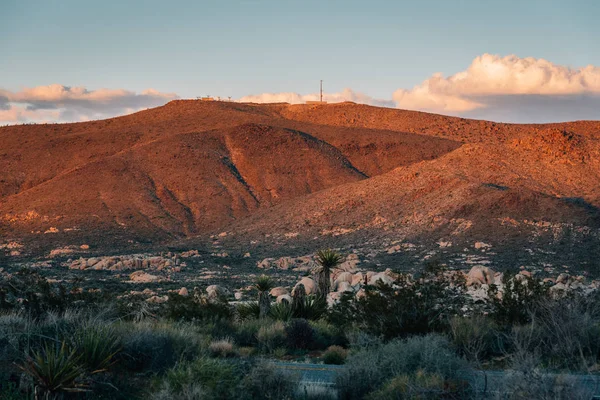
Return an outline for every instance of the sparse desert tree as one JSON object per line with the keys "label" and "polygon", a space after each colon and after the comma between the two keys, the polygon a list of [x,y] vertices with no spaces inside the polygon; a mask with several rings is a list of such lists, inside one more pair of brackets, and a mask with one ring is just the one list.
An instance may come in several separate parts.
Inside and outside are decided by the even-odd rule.
{"label": "sparse desert tree", "polygon": [[263,275],[257,279],[255,286],[258,291],[258,302],[260,310],[259,313],[259,318],[262,319],[266,318],[270,314],[271,303],[269,291],[273,288],[274,285],[272,279],[265,275]]}
{"label": "sparse desert tree", "polygon": [[292,309],[295,314],[299,314],[303,313],[303,310],[306,298],[306,291],[304,285],[301,283],[295,287],[293,291],[292,304]]}
{"label": "sparse desert tree", "polygon": [[342,256],[338,253],[332,250],[320,250],[316,255],[316,261],[319,266],[316,270],[317,278],[317,282],[319,293],[322,297],[326,297],[330,291],[331,285],[331,273],[342,261]]}

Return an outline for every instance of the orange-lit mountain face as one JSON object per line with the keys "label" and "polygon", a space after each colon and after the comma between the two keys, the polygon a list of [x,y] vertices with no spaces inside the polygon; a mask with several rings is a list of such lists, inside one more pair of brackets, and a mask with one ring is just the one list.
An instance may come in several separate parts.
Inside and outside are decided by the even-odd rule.
{"label": "orange-lit mountain face", "polygon": [[251,104],[182,100],[124,117],[75,124],[25,125],[0,128],[0,245],[16,240],[27,244],[25,254],[34,254],[62,246],[86,244],[99,251],[138,249],[186,240],[205,239],[211,234],[225,232],[223,242],[244,247],[253,244],[310,248],[326,245],[362,246],[374,238],[382,243],[393,239],[452,249],[475,241],[493,244],[498,253],[531,252],[557,252],[585,266],[594,264],[600,256],[600,122],[581,121],[561,124],[527,125],[504,124],[345,103],[325,105]]}

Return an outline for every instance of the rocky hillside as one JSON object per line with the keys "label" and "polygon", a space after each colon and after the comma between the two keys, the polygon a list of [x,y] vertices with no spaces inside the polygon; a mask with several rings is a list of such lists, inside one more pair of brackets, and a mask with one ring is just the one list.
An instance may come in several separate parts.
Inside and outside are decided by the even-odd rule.
{"label": "rocky hillside", "polygon": [[493,244],[495,262],[518,262],[536,254],[557,254],[590,269],[600,257],[600,122],[580,122],[540,125],[503,124],[346,103],[326,105],[250,104],[181,100],[153,109],[114,119],[72,124],[26,125],[0,128],[0,244],[6,256],[45,254],[62,246],[90,245],[90,251],[121,251],[159,246],[183,240],[198,245],[217,233],[219,245],[238,248],[264,246],[264,251],[284,246],[307,252],[319,246],[375,246],[368,241],[381,244],[407,240],[423,247],[423,257],[441,242],[449,258],[464,257],[464,247],[478,241]]}

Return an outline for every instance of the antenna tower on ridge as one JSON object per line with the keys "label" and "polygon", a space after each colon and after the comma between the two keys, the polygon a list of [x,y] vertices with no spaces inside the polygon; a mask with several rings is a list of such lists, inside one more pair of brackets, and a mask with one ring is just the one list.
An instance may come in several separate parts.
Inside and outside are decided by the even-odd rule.
{"label": "antenna tower on ridge", "polygon": [[320,80],[320,101],[322,104],[323,100],[323,80]]}

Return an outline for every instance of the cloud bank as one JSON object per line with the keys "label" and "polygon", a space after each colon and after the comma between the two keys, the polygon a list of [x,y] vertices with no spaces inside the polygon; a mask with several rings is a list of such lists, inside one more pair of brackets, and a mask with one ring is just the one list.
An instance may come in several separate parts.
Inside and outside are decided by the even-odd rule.
{"label": "cloud bank", "polygon": [[474,59],[470,66],[465,70],[446,78],[438,73],[410,90],[398,89],[392,94],[397,107],[427,111],[462,114],[493,107],[505,109],[509,104],[503,104],[502,98],[507,103],[515,101],[526,107],[533,106],[541,102],[545,106],[551,106],[555,102],[563,106],[569,106],[571,98],[573,106],[580,105],[582,98],[587,98],[591,101],[597,101],[596,97],[600,96],[600,67],[590,66],[575,69],[555,64],[543,59],[522,58],[512,55],[504,57],[489,54],[485,54]]}
{"label": "cloud bank", "polygon": [[[265,93],[257,95],[251,95],[240,98],[238,102],[271,103],[284,102],[292,104],[301,104],[310,101],[318,101],[320,97],[319,93],[303,95],[291,92],[283,93]],[[351,89],[347,88],[338,93],[323,93],[323,100],[329,102],[334,103],[348,101],[359,103],[385,107],[394,107],[396,103],[392,100],[388,100],[376,99],[363,93],[355,92]]]}
{"label": "cloud bank", "polygon": [[158,106],[178,97],[175,93],[163,93],[150,89],[137,93],[121,89],[107,89],[89,90],[83,87],[70,87],[57,84],[28,88],[15,92],[0,89],[0,123],[45,122],[55,122],[82,121],[105,118],[131,113],[146,108]]}

